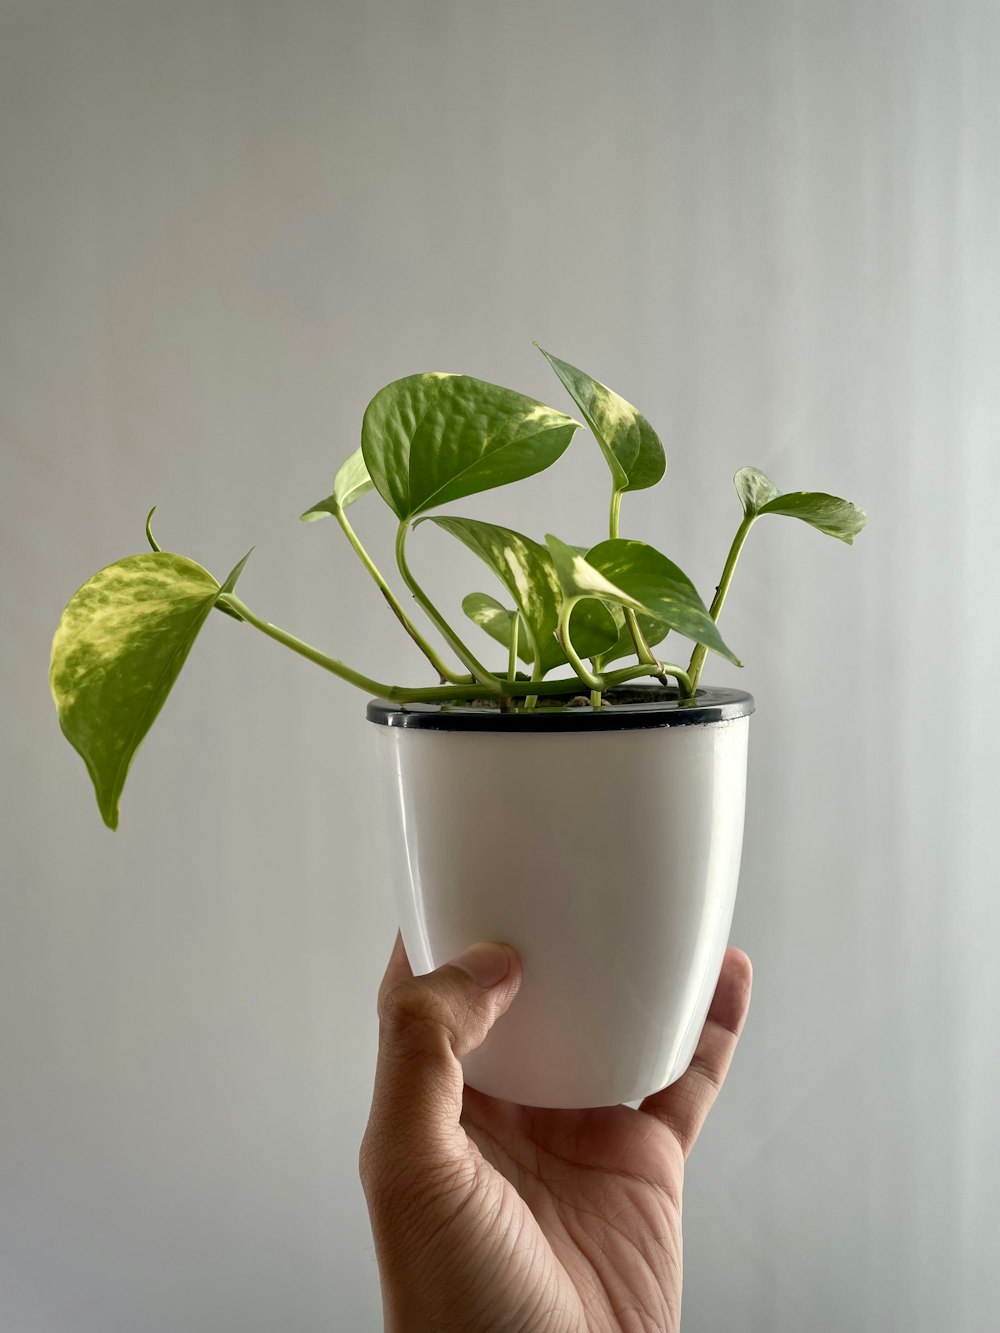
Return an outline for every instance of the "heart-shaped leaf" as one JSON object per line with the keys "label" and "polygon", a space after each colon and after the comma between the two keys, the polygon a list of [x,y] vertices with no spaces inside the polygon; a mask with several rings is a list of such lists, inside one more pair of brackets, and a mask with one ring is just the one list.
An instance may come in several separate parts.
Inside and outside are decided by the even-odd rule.
{"label": "heart-shaped leaf", "polygon": [[362,431],[363,456],[374,486],[402,522],[434,507],[531,476],[555,462],[565,450],[579,424],[563,414],[517,392],[467,376],[431,373],[410,376],[387,385],[375,395],[365,412]]}
{"label": "heart-shaped leaf", "polygon": [[737,665],[742,665],[722,639],[714,622],[691,581],[674,563],[646,543],[622,539],[610,539],[592,548],[585,559],[556,538],[549,536],[547,541],[567,597],[594,597],[614,602],[658,620],[685,636],[711,649]]}
{"label": "heart-shaped leaf", "polygon": [[[543,674],[566,662],[566,656],[555,637],[562,597],[560,581],[547,549],[525,535],[500,526],[452,516],[433,516],[431,521],[460,540],[485,562],[508,590],[523,618],[540,659],[540,668]],[[618,640],[618,629],[608,609],[598,604],[583,604],[574,611],[571,628],[574,644],[582,657],[592,657],[604,652]]]}
{"label": "heart-shaped leaf", "polygon": [[[163,705],[200,629],[224,589],[207,570],[185,557],[171,553],[155,552],[125,558],[101,570],[75,593],[63,613],[52,644],[50,683],[62,731],[84,760],[90,773],[103,819],[110,829],[117,828],[120,797],[132,758]],[[223,586],[230,592],[247,557],[243,559]]]}
{"label": "heart-shaped leaf", "polygon": [[523,661],[530,664],[534,659],[531,638],[523,619],[518,611],[509,609],[487,594],[470,592],[463,600],[462,607],[466,616],[509,651],[514,624],[518,624],[517,656]]}
{"label": "heart-shaped leaf", "polygon": [[539,348],[576,403],[603,452],[611,470],[615,489],[619,491],[639,490],[653,486],[663,477],[666,469],[666,457],[662,442],[646,418],[631,404],[615,392],[586,373]]}
{"label": "heart-shaped leaf", "polygon": [[374,487],[363,457],[362,451],[359,447],[347,459],[337,473],[332,494],[314,505],[300,516],[301,520],[308,522],[317,520],[345,509]]}
{"label": "heart-shaped leaf", "polygon": [[768,514],[778,514],[796,517],[817,529],[848,544],[853,544],[853,539],[867,525],[867,516],[863,510],[847,500],[821,492],[796,492],[782,493],[759,468],[745,467],[735,474],[734,481],[747,518],[755,518]]}

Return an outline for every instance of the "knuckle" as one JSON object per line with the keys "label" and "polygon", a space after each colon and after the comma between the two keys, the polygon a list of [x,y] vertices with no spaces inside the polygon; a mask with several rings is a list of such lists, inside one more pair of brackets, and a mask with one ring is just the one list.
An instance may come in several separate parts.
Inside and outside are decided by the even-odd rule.
{"label": "knuckle", "polygon": [[423,1050],[435,1050],[440,1048],[443,1040],[449,1043],[453,1026],[451,1010],[446,1000],[428,987],[413,981],[404,981],[382,997],[379,1007],[380,1028],[383,1038],[388,1038],[395,1044],[401,1044]]}

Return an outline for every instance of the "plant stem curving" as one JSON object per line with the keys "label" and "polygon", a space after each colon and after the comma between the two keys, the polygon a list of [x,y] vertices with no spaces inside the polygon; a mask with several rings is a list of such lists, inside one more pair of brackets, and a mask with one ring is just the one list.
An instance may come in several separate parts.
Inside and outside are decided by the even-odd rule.
{"label": "plant stem curving", "polygon": [[461,683],[462,677],[446,664],[409,618],[390,587],[362,544],[349,521],[342,506],[338,504],[335,511],[335,517],[352,547],[378,587],[383,596],[405,630],[438,673],[442,682]]}
{"label": "plant stem curving", "polygon": [[[713,621],[717,621],[725,600],[742,547],[757,515],[746,515],[737,531],[730,548],[718,587],[709,610]],[[709,650],[704,645],[698,644],[693,651],[688,670],[694,690],[696,688]]]}
{"label": "plant stem curving", "polygon": [[[567,696],[596,688],[603,692],[622,684],[652,674],[648,665],[625,668],[600,677],[572,677],[559,679],[503,682],[494,677],[494,685],[465,683],[427,687],[413,686],[395,686],[380,682],[356,670],[258,616],[234,593],[220,595],[219,600],[244,621],[265,635],[351,684],[376,697],[403,704],[410,702],[460,702],[481,699],[498,699],[504,693],[516,698],[530,698]],[[660,670],[677,679],[683,696],[691,694],[689,676],[681,667],[671,664],[656,663]]]}
{"label": "plant stem curving", "polygon": [[428,616],[456,654],[476,678],[485,685],[496,687],[492,692],[499,692],[500,682],[475,656],[454,631],[417,582],[409,568],[405,554],[405,543],[409,525],[405,519],[398,527],[395,547],[397,563],[401,576],[417,602]]}
{"label": "plant stem curving", "polygon": [[[638,660],[642,664],[653,665],[656,660],[638,622],[636,614],[632,609],[625,609],[626,622]],[[623,491],[614,486],[612,492],[609,517],[609,532],[612,539],[619,538],[620,513]]]}

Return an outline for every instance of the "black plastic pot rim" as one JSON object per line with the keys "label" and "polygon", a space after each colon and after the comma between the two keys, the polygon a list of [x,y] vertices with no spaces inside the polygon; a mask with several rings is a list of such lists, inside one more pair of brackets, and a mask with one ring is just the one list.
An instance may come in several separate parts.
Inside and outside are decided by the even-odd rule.
{"label": "black plastic pot rim", "polygon": [[675,687],[637,685],[609,691],[602,698],[602,707],[592,708],[588,696],[580,696],[580,702],[554,707],[541,696],[535,708],[503,711],[494,703],[473,702],[397,704],[373,698],[367,705],[367,720],[378,725],[420,730],[490,732],[579,732],[648,729],[682,726],[703,726],[747,717],[755,710],[753,696],[742,690],[718,688],[698,689],[693,699],[681,699]]}

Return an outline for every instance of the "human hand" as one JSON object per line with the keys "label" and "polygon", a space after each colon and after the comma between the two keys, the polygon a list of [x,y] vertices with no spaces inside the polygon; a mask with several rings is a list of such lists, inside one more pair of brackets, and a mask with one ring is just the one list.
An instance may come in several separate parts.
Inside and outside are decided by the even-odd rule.
{"label": "human hand", "polygon": [[537,1109],[504,1102],[465,1087],[459,1057],[476,1048],[514,999],[521,980],[520,960],[508,945],[479,945],[429,975],[414,978],[398,936],[379,994],[380,1042],[373,1103],[359,1158],[381,1277],[386,1333],[585,1333],[679,1329],[682,1274],[681,1209],[684,1164],[728,1071],[750,1002],[751,966],[745,953],[729,948],[697,1051],[687,1072],[671,1086],[645,1099],[638,1110],[623,1105],[589,1110]]}

